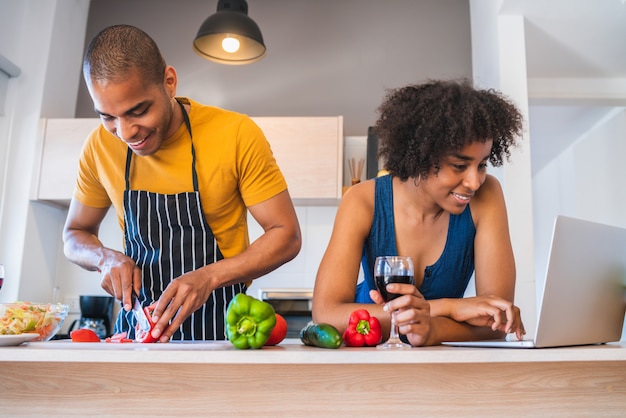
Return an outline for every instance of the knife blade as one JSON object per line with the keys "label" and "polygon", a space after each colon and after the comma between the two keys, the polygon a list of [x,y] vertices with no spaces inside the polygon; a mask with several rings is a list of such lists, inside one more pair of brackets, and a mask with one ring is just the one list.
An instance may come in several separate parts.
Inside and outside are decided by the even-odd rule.
{"label": "knife blade", "polygon": [[138,296],[134,293],[134,302],[133,309],[134,315],[138,323],[140,328],[144,331],[149,331],[151,327],[148,319],[144,311]]}

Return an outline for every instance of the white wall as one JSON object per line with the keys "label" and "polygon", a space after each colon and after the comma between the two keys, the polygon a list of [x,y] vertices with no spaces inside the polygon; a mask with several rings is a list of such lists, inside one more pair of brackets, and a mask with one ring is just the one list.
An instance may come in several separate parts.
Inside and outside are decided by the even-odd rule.
{"label": "white wall", "polygon": [[[626,165],[622,162],[626,151],[626,108],[617,108],[536,174],[533,178],[533,195],[535,219],[534,231],[536,248],[535,267],[537,282],[537,297],[540,297],[544,281],[553,224],[555,216],[560,214],[618,226],[626,227],[626,195],[623,183],[626,178]],[[626,340],[626,323],[621,338]]]}
{"label": "white wall", "polygon": [[[626,113],[623,108],[617,108],[579,139],[571,138],[574,144],[558,155],[538,173],[532,177],[530,141],[526,132],[524,146],[512,155],[512,170],[498,173],[505,189],[518,275],[516,290],[516,303],[521,307],[526,328],[531,336],[535,331],[537,302],[543,288],[547,259],[555,215],[562,214],[626,227],[626,216],[623,209],[626,199],[622,183],[626,176],[626,168],[622,160],[626,146]],[[520,106],[529,124],[533,122],[529,117],[527,78],[525,74],[526,63],[519,58],[525,56],[524,46],[525,36],[523,16],[516,15],[500,15],[501,1],[470,0],[470,9],[472,20],[472,38],[474,79],[480,85],[495,87],[512,97]],[[565,126],[560,132],[568,132]],[[621,338],[626,338],[626,330]]]}
{"label": "white wall", "polygon": [[[304,207],[300,206],[295,208],[300,222],[303,241],[301,251],[295,259],[265,276],[254,281],[248,292],[252,296],[258,297],[258,290],[272,288],[286,288],[313,289],[318,266],[329,240],[337,208],[329,206]],[[249,217],[251,225],[250,230],[251,239],[257,238],[262,232],[260,226]]]}
{"label": "white wall", "polygon": [[42,109],[46,109],[48,116],[73,116],[78,86],[76,79],[79,74],[87,12],[89,0],[26,0],[22,1],[0,0],[0,52],[23,71],[19,76],[10,82],[5,116],[0,116],[0,157],[4,171],[0,188],[0,263],[4,264],[7,278],[0,294],[0,301],[26,300],[47,301],[52,300],[57,266],[57,250],[63,217],[63,210],[29,202],[29,190],[36,162],[36,146]]}
{"label": "white wall", "polygon": [[618,226],[626,227],[626,195],[623,183],[626,178],[626,165],[623,161],[626,150],[626,109],[619,107],[553,160],[533,177],[533,195],[535,218],[535,230],[537,254],[535,265],[538,281],[538,290],[542,287],[547,263],[547,258],[555,215],[560,214]]}
{"label": "white wall", "polygon": [[[527,122],[528,118],[528,98],[526,88],[526,65],[524,20],[522,16],[499,16],[501,1],[470,0],[472,34],[473,74],[475,84],[483,88],[493,88],[504,93],[515,102]],[[515,302],[521,309],[525,327],[529,335],[534,334],[537,315],[535,289],[533,240],[532,187],[531,178],[530,141],[526,130],[518,148],[512,150],[510,161],[504,163],[503,167],[489,171],[498,177],[503,187],[506,201],[511,238],[516,264],[516,279]]]}

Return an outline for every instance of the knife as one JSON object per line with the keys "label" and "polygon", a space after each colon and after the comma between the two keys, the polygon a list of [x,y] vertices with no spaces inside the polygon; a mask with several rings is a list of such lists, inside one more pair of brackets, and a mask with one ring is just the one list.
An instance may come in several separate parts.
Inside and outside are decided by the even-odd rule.
{"label": "knife", "polygon": [[148,319],[144,311],[138,296],[135,292],[133,292],[134,300],[133,311],[140,328],[144,331],[149,331],[151,327]]}

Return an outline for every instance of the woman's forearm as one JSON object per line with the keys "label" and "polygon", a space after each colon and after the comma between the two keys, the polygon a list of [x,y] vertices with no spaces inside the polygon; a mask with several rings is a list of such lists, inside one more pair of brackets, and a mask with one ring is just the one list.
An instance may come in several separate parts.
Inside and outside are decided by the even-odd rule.
{"label": "woman's forearm", "polygon": [[451,317],[451,308],[449,299],[432,299],[434,300],[429,300],[431,317]]}
{"label": "woman's forearm", "polygon": [[463,341],[480,340],[502,338],[505,334],[498,331],[494,331],[488,326],[481,327],[473,326],[467,323],[459,322],[444,316],[438,316],[436,317],[431,317],[431,324],[429,334],[424,345],[438,345],[445,341]]}

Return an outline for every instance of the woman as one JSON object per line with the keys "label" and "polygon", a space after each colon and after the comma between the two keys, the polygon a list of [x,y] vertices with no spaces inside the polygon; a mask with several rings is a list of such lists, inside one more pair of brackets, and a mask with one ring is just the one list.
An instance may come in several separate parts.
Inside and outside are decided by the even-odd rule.
{"label": "woman", "polygon": [[[380,319],[385,333],[389,334],[390,320],[389,311],[394,313],[400,334],[413,346],[436,345],[443,341],[498,338],[507,333],[515,333],[520,340],[525,333],[518,308],[514,305],[515,267],[503,194],[498,180],[487,174],[487,162],[499,167],[522,132],[522,116],[512,103],[496,91],[474,89],[466,80],[460,81],[432,81],[419,85],[411,85],[390,92],[378,110],[380,115],[375,128],[380,140],[379,155],[388,174],[353,186],[345,194],[338,211],[330,241],[318,271],[313,297],[313,318],[315,322],[330,323],[343,332],[353,309],[364,308]],[[372,270],[375,256],[398,255],[411,256],[415,266],[415,285],[389,284],[387,291],[404,295],[385,304],[375,288]],[[476,297],[463,298],[468,282],[475,272]],[[365,279],[357,286],[360,259]]]}

